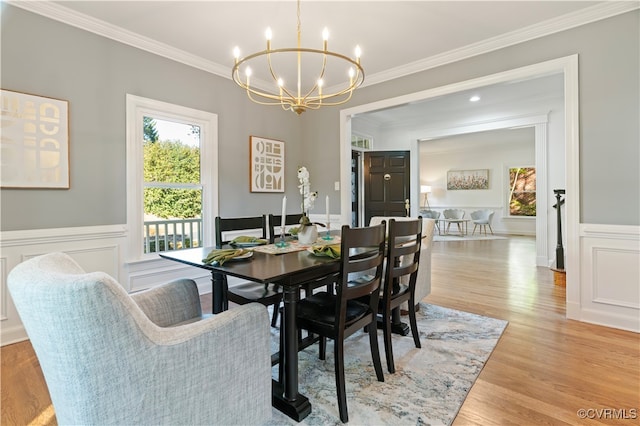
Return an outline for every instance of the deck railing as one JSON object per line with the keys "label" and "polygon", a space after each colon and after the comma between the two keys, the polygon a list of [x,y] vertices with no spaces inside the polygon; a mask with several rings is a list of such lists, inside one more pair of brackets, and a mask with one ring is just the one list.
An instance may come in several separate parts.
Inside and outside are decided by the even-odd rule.
{"label": "deck railing", "polygon": [[200,247],[202,243],[202,219],[177,219],[173,220],[157,220],[144,222],[144,253],[150,253],[185,249],[187,248]]}

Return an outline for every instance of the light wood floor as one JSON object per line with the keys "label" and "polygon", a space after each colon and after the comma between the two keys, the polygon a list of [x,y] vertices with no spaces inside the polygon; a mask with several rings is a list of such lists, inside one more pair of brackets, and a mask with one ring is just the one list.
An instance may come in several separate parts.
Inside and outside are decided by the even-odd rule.
{"label": "light wood floor", "polygon": [[[468,396],[453,425],[516,425],[605,424],[640,425],[640,335],[565,319],[565,289],[554,285],[552,271],[535,266],[535,240],[521,237],[505,240],[434,243],[432,283],[432,293],[425,301],[438,305],[507,320],[509,325]],[[1,425],[56,424],[55,416],[38,362],[29,343],[24,342],[2,347],[1,387]],[[583,419],[577,414],[582,408],[590,418]],[[203,296],[203,303],[210,307],[210,296]]]}

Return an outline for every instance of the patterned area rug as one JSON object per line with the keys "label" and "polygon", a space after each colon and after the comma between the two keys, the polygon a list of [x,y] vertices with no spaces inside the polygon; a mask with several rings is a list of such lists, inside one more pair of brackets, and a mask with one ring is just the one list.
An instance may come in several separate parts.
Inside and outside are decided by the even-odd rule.
{"label": "patterned area rug", "polygon": [[[381,331],[379,339],[385,382],[378,382],[372,364],[367,334],[363,333],[352,335],[345,344],[345,368],[349,425],[451,425],[469,391],[508,324],[504,321],[423,303],[417,316],[422,348],[416,349],[411,336],[393,335],[393,343],[396,372],[390,375],[387,370]],[[306,425],[340,425],[336,393],[332,342],[328,340],[326,361],[318,360],[317,344],[299,352],[299,370],[300,392],[308,397],[312,406],[312,413],[299,424]],[[272,420],[267,425],[292,425],[298,424],[274,408]],[[272,328],[272,347],[277,350],[277,330]],[[277,365],[273,369],[273,377],[277,379],[278,369]]]}

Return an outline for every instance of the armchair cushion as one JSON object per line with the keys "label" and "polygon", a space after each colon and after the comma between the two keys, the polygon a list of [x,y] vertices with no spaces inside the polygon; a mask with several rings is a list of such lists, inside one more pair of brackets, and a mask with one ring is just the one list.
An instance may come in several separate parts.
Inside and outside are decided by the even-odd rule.
{"label": "armchair cushion", "polygon": [[202,314],[197,286],[193,280],[187,279],[179,279],[164,285],[157,286],[147,290],[132,294],[131,297],[153,323],[161,327],[167,327],[190,322],[202,319]]}
{"label": "armchair cushion", "polygon": [[[166,324],[198,314],[199,306],[194,309],[191,302],[185,302],[176,310],[168,307],[168,302],[144,300],[154,295],[190,293],[194,290],[174,285],[137,296],[140,307],[111,276],[101,272],[86,273],[67,254],[53,253],[25,261],[14,268],[8,276],[8,287],[39,360],[48,386],[59,424],[260,424],[271,417],[271,379],[269,318],[265,306],[251,303],[196,322],[167,328],[156,323]],[[173,313],[163,312],[165,306]]]}

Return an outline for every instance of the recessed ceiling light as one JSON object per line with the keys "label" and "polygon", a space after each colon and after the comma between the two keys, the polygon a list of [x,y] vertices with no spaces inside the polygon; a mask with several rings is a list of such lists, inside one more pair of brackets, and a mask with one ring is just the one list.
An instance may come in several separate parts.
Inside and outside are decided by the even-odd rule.
{"label": "recessed ceiling light", "polygon": [[480,96],[476,95],[472,96],[469,100],[471,102],[476,102],[480,100]]}

